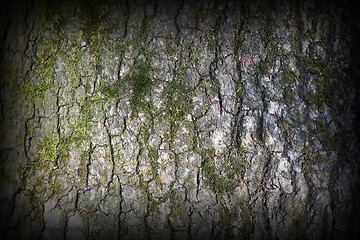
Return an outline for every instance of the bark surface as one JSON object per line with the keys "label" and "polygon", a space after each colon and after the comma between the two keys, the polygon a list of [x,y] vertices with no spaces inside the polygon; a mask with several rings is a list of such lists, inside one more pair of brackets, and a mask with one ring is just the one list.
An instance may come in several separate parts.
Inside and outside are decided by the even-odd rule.
{"label": "bark surface", "polygon": [[357,57],[360,25],[351,9],[357,6],[340,3],[317,3],[310,1],[292,4],[281,1],[246,2],[230,1],[38,1],[9,1],[2,7],[0,36],[1,62],[0,124],[1,128],[0,165],[1,235],[6,239],[349,239],[359,236],[359,141],[359,73]]}

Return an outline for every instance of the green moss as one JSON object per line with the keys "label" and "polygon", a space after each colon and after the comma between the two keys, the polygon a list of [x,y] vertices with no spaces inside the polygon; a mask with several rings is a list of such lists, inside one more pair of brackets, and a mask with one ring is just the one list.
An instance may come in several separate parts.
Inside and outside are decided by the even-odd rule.
{"label": "green moss", "polygon": [[143,137],[143,140],[145,143],[149,141],[151,134],[150,128],[148,127],[143,127],[141,131],[140,132]]}
{"label": "green moss", "polygon": [[244,176],[246,169],[246,164],[245,157],[243,154],[244,149],[239,151],[230,151],[225,163],[224,164],[224,169],[226,169],[227,177],[230,179],[234,179],[238,176],[242,178],[244,178]]}
{"label": "green moss", "polygon": [[165,51],[166,55],[171,56],[175,56],[178,52],[178,47],[174,44],[167,44],[165,47]]}
{"label": "green moss", "polygon": [[259,29],[260,37],[264,43],[266,49],[271,44],[275,43],[276,36],[274,34],[275,30],[272,27],[276,25],[272,10],[270,6],[266,6],[266,3],[259,5],[254,13],[255,13],[255,17],[259,23]]}
{"label": "green moss", "polygon": [[147,203],[147,211],[148,213],[153,212],[155,212],[159,211],[159,205],[164,202],[163,200],[159,199],[155,199],[151,197],[149,197]]}
{"label": "green moss", "polygon": [[39,17],[39,26],[43,26],[43,29],[47,28],[58,33],[59,33],[64,30],[64,25],[68,23],[69,19],[71,18],[73,3],[69,1],[65,1],[55,0],[53,1],[39,1],[37,4],[37,14]]}
{"label": "green moss", "polygon": [[38,99],[44,99],[45,92],[49,90],[50,89],[52,85],[51,80],[50,78],[45,78],[36,83],[30,80],[23,85],[23,87],[19,88],[20,90],[18,96],[23,96],[26,98],[27,102],[34,102]]}
{"label": "green moss", "polygon": [[166,100],[165,106],[164,110],[168,119],[175,122],[179,122],[183,121],[186,116],[193,108],[193,104],[190,92],[191,90],[187,87],[186,87],[184,83],[180,81],[169,82],[164,91],[163,96]]}
{"label": "green moss", "polygon": [[319,107],[324,106],[322,105],[326,104],[331,107],[333,112],[339,114],[341,106],[339,106],[339,99],[342,99],[344,95],[343,89],[344,89],[342,78],[345,76],[342,70],[338,67],[331,67],[331,65],[323,59],[319,58],[302,57],[301,59],[304,69],[308,74],[314,78],[316,88],[316,92],[310,99],[310,103]]}
{"label": "green moss", "polygon": [[[38,147],[38,151],[32,156],[33,161],[29,169],[27,169],[25,175],[26,179],[29,183],[31,182],[33,183],[26,186],[30,188],[36,187],[36,185],[42,184],[48,180],[51,171],[56,164],[57,154],[58,154],[57,149],[57,145],[59,141],[58,137],[54,134],[50,134],[49,136],[41,141]],[[30,180],[36,176],[35,182]]]}
{"label": "green moss", "polygon": [[217,47],[217,43],[218,44],[216,39],[215,38],[214,36],[213,38],[209,39],[208,44],[207,42],[207,47],[210,51],[211,52],[215,52]]}
{"label": "green moss", "polygon": [[301,81],[299,75],[290,69],[282,66],[280,69],[281,73],[282,80],[283,80],[287,83],[293,83]]}
{"label": "green moss", "polygon": [[82,26],[80,27],[85,34],[86,41],[91,54],[97,55],[101,44],[102,44],[104,36],[109,28],[113,25],[107,20],[108,14],[104,7],[107,4],[108,0],[102,1],[88,0],[82,7],[80,13]]}
{"label": "green moss", "polygon": [[89,101],[85,101],[84,103],[83,101],[80,111],[80,115],[78,119],[72,127],[73,129],[70,136],[64,138],[64,145],[68,145],[72,143],[76,143],[77,145],[78,146],[83,143],[90,140],[91,126],[91,122],[93,118],[91,103]]}
{"label": "green moss", "polygon": [[185,77],[183,72],[178,72],[176,77],[172,81],[167,83],[162,94],[162,97],[165,101],[165,103],[160,110],[164,114],[158,115],[162,117],[164,116],[166,121],[168,121],[169,125],[169,130],[166,132],[164,140],[168,143],[171,150],[175,142],[176,134],[180,125],[187,125],[186,119],[187,115],[191,112],[193,108],[192,93],[192,89],[185,84],[184,81]]}
{"label": "green moss", "polygon": [[143,195],[146,202],[146,209],[143,213],[143,217],[145,218],[147,217],[149,213],[159,211],[159,205],[164,202],[165,202],[166,198],[160,198],[158,199],[154,198],[149,190],[149,183],[153,180],[145,181],[143,176],[141,173],[138,175],[139,179],[139,185],[138,185],[134,187],[141,191]]}
{"label": "green moss", "polygon": [[284,100],[285,100],[289,102],[293,102],[295,98],[295,96],[293,84],[299,82],[300,82],[300,76],[296,73],[287,67],[285,66],[281,66],[280,71],[280,75],[282,83],[283,96]]}
{"label": "green moss", "polygon": [[[238,149],[233,148],[225,154],[220,155],[222,156],[216,156],[215,149],[195,149],[202,157],[202,161],[201,168],[203,175],[205,179],[205,184],[213,190],[217,194],[227,193],[231,193],[235,190],[237,185],[236,183],[238,179],[243,178],[246,171],[245,150],[242,146]],[[221,170],[216,167],[214,161],[216,157],[220,157],[222,160],[219,167]]]}
{"label": "green moss", "polygon": [[317,132],[320,133],[319,136],[321,143],[328,153],[329,152],[333,151],[344,154],[346,150],[346,140],[341,132],[334,133],[334,134],[330,132],[329,126],[321,122],[317,122],[316,126],[317,128]]}
{"label": "green moss", "polygon": [[[71,56],[73,49],[78,49],[73,46],[74,42],[71,38],[72,45],[70,46],[64,42],[68,40],[64,35],[64,28],[70,18],[70,12],[73,3],[58,1],[52,2],[40,1],[38,7],[38,13],[39,21],[36,27],[39,33],[37,37],[33,39],[30,39],[31,48],[27,49],[26,55],[32,59],[33,63],[33,67],[26,74],[25,82],[20,83],[18,96],[25,97],[28,103],[32,103],[40,99],[43,99],[46,92],[50,90],[56,91],[57,86],[54,75],[58,59],[62,58],[67,61]],[[43,32],[47,32],[47,34],[42,34]]]}
{"label": "green moss", "polygon": [[304,66],[306,71],[311,74],[319,76],[323,76],[327,75],[327,63],[323,60],[319,58],[303,57],[302,58],[302,62]]}
{"label": "green moss", "polygon": [[119,83],[114,85],[104,85],[100,86],[99,91],[104,95],[109,98],[111,98],[116,99],[121,97],[121,93],[122,89]]}
{"label": "green moss", "polygon": [[243,36],[239,36],[236,38],[235,49],[235,54],[238,55],[240,54],[243,49],[245,45],[244,44],[244,38]]}
{"label": "green moss", "polygon": [[[31,190],[34,194],[38,195],[37,201],[42,202],[50,195],[58,193],[56,185],[52,180],[52,173],[56,168],[57,154],[58,156],[57,146],[59,142],[59,138],[54,134],[48,134],[50,135],[41,141],[38,147],[38,151],[33,155],[31,155],[32,162],[23,174],[24,178],[25,187]],[[48,187],[51,186],[51,188]]]}
{"label": "green moss", "polygon": [[148,156],[149,158],[155,160],[159,159],[159,157],[158,150],[156,148],[150,147],[149,149]]}
{"label": "green moss", "polygon": [[139,28],[139,33],[137,41],[139,42],[143,42],[145,41],[147,36],[148,36],[148,32],[149,26],[151,22],[154,18],[154,15],[148,15],[146,13],[141,24]]}
{"label": "green moss", "polygon": [[220,175],[214,164],[215,153],[215,149],[209,149],[205,150],[204,148],[204,150],[201,155],[202,155],[202,162],[201,166],[202,172],[205,178],[205,184],[211,188],[216,194],[220,194],[225,193],[232,192],[235,190],[236,186],[234,182],[226,176]]}
{"label": "green moss", "polygon": [[130,101],[132,108],[136,112],[140,110],[148,107],[145,97],[151,94],[152,88],[154,84],[154,80],[151,76],[152,67],[149,63],[143,60],[137,60],[133,66],[130,73],[124,77],[124,80],[128,82],[131,86],[132,94]]}
{"label": "green moss", "polygon": [[46,91],[50,90],[54,85],[54,76],[56,64],[56,58],[59,51],[58,49],[60,44],[60,42],[54,37],[50,38],[40,38],[35,42],[34,51],[37,54],[33,56],[34,62],[34,66],[33,70],[28,73],[25,84],[23,84],[18,88],[19,90],[18,96],[24,96],[28,102],[34,102],[38,99],[43,99]]}
{"label": "green moss", "polygon": [[[31,158],[35,160],[27,171],[25,176],[28,182],[28,187],[45,186],[51,184],[51,194],[59,194],[62,190],[61,183],[57,182],[55,173],[53,172],[66,166],[69,156],[69,151],[75,147],[83,148],[84,144],[90,140],[89,134],[91,129],[89,124],[93,117],[91,113],[91,107],[89,102],[84,102],[81,108],[79,118],[72,128],[71,134],[69,136],[60,138],[57,133],[48,134],[40,143],[36,153]],[[80,157],[80,165],[84,166],[86,165],[85,161],[88,157],[92,150],[93,149],[85,149]],[[85,181],[86,172],[82,172],[80,178]],[[46,191],[41,187],[37,187],[36,191]],[[31,180],[36,176],[36,181]],[[36,183],[36,185],[32,184]]]}
{"label": "green moss", "polygon": [[269,74],[270,69],[274,66],[275,61],[275,57],[274,57],[269,53],[268,52],[265,59],[261,59],[255,66],[257,67],[254,70],[254,75],[258,77],[260,76]]}
{"label": "green moss", "polygon": [[134,63],[131,67],[129,73],[124,76],[114,85],[104,85],[99,89],[104,95],[110,98],[119,98],[128,91],[131,91],[130,98],[130,104],[133,112],[137,113],[138,112],[146,110],[149,110],[150,104],[146,99],[146,97],[150,96],[154,85],[156,81],[152,76],[153,67],[151,66],[149,62],[142,59],[136,59]]}
{"label": "green moss", "polygon": [[150,160],[151,172],[152,172],[153,180],[154,178],[157,182],[162,184],[162,182],[159,178],[159,174],[158,171],[160,167],[160,165],[158,161],[159,157],[158,151],[157,149],[153,147],[149,147],[148,152],[148,156]]}
{"label": "green moss", "polygon": [[55,162],[58,153],[57,148],[57,147],[59,143],[59,138],[55,135],[50,136],[52,137],[48,137],[42,141],[40,145],[38,155],[39,153],[39,158],[43,161],[51,163],[51,162]]}

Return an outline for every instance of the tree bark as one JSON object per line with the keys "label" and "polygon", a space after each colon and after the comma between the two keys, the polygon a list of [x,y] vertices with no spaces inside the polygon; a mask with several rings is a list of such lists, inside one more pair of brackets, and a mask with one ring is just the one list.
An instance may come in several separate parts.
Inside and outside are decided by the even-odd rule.
{"label": "tree bark", "polygon": [[1,204],[1,235],[6,239],[355,239],[359,236],[359,144],[359,70],[357,66],[359,24],[356,20],[356,5],[303,1],[297,4],[280,1],[239,2],[235,1],[101,1],[24,1],[7,1],[1,13],[1,81],[0,112],[1,140],[0,150]]}

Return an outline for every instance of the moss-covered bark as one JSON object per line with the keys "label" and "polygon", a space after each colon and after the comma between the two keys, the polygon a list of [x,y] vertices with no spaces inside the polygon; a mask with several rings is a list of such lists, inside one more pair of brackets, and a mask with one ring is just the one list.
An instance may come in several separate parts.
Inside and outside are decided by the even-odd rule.
{"label": "moss-covered bark", "polygon": [[1,144],[0,148],[1,206],[1,234],[6,239],[178,239],[324,239],[355,238],[359,231],[353,228],[358,223],[359,145],[356,128],[358,92],[356,60],[354,53],[356,38],[353,14],[345,5],[332,3],[317,4],[307,0],[297,4],[278,1],[274,4],[231,1],[100,1],[8,1],[3,9],[1,31],[1,87],[0,106]]}

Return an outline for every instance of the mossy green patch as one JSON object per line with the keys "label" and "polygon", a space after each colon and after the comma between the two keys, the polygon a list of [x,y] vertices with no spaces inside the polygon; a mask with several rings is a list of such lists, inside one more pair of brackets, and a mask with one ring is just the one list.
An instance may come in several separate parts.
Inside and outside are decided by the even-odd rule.
{"label": "mossy green patch", "polygon": [[22,96],[26,98],[27,102],[34,102],[38,99],[43,99],[46,91],[50,90],[54,85],[54,75],[55,71],[57,54],[59,53],[59,48],[61,44],[61,41],[57,40],[56,37],[49,37],[47,38],[41,37],[34,43],[34,52],[37,53],[33,55],[34,62],[34,66],[32,70],[28,72],[25,79],[26,83],[19,86],[19,91],[18,96]]}
{"label": "mossy green patch", "polygon": [[79,117],[75,123],[73,127],[72,125],[73,130],[70,135],[66,138],[64,139],[64,143],[68,144],[73,143],[77,143],[78,146],[83,143],[90,140],[91,126],[91,122],[93,118],[91,103],[88,101],[84,101],[81,106],[80,112],[80,116]]}
{"label": "mossy green patch", "polygon": [[158,182],[162,184],[161,180],[159,179],[159,175],[158,171],[160,167],[160,163],[158,162],[159,156],[158,151],[157,149],[153,147],[149,147],[148,152],[148,156],[150,160],[151,171],[152,173],[153,179],[154,179]]}
{"label": "mossy green patch", "polygon": [[226,169],[227,177],[230,179],[236,179],[234,178],[239,177],[243,178],[246,170],[246,163],[245,158],[244,151],[245,150],[242,149],[238,150],[233,150],[229,151],[229,153],[223,165],[224,165],[224,169]]}
{"label": "mossy green patch", "polygon": [[283,92],[282,93],[284,100],[289,102],[293,102],[295,98],[295,95],[294,90],[295,92],[294,84],[300,82],[300,75],[295,72],[288,67],[286,66],[281,66],[279,71],[280,73],[282,88]]}
{"label": "mossy green patch", "polygon": [[131,67],[129,72],[113,85],[106,85],[101,87],[100,91],[106,96],[110,98],[119,98],[128,91],[130,91],[130,102],[131,108],[134,113],[140,112],[145,110],[149,110],[150,106],[150,100],[145,99],[151,95],[152,89],[156,81],[152,75],[153,68],[148,61],[139,58],[134,60],[134,63]]}
{"label": "mossy green patch", "polygon": [[50,163],[55,162],[58,153],[57,148],[57,147],[59,143],[59,138],[54,134],[50,137],[48,137],[41,142],[39,148],[39,152],[38,152],[40,160],[42,161]]}
{"label": "mossy green patch", "polygon": [[201,166],[202,172],[205,178],[205,184],[213,190],[216,194],[229,193],[233,192],[235,190],[236,186],[233,180],[231,179],[226,175],[219,174],[219,172],[216,168],[214,161],[215,157],[215,150],[213,149],[209,149],[205,150],[204,148],[204,150],[201,155],[202,155],[202,162]]}
{"label": "mossy green patch", "polygon": [[169,130],[165,136],[165,142],[166,140],[169,144],[171,150],[174,144],[177,132],[181,124],[186,124],[185,118],[189,112],[193,109],[193,105],[192,98],[190,92],[190,88],[186,87],[182,81],[173,80],[175,81],[168,83],[164,90],[163,95],[164,100],[165,98],[165,103],[161,111],[163,111],[165,118],[169,123]]}
{"label": "mossy green patch", "polygon": [[167,84],[166,88],[164,90],[163,95],[166,101],[164,110],[167,118],[172,121],[177,123],[183,121],[185,116],[193,109],[193,104],[190,92],[191,92],[191,89],[187,87],[182,81],[174,81]]}
{"label": "mossy green patch", "polygon": [[243,49],[244,47],[244,37],[242,36],[237,36],[235,44],[235,52],[236,56],[240,56],[239,55]]}
{"label": "mossy green patch", "polygon": [[[104,41],[104,36],[110,31],[113,24],[108,20],[109,12],[108,12],[110,8],[106,5],[110,2],[109,0],[101,1],[90,0],[85,3],[80,10],[81,21],[82,25],[81,28],[85,35],[86,41],[91,54],[95,55],[99,55],[99,50]],[[101,67],[101,65],[98,66]]]}
{"label": "mossy green patch", "polygon": [[316,88],[316,93],[310,98],[310,103],[320,107],[326,104],[331,107],[333,112],[337,114],[340,112],[339,109],[340,108],[339,104],[345,93],[343,91],[344,88],[342,79],[345,75],[342,69],[336,66],[332,67],[330,63],[318,57],[319,58],[302,57],[301,59],[303,66],[305,70],[309,75],[314,77],[315,84]]}
{"label": "mossy green patch", "polygon": [[282,66],[280,69],[281,75],[282,80],[286,82],[284,83],[290,83],[288,84],[294,83],[300,81],[300,79],[299,75],[292,70],[287,67]]}
{"label": "mossy green patch", "polygon": [[122,88],[120,84],[119,82],[119,84],[111,85],[102,85],[99,90],[102,94],[109,98],[114,98],[112,99],[120,98],[121,96]]}
{"label": "mossy green patch", "polygon": [[345,153],[346,145],[346,140],[341,132],[338,132],[332,133],[329,127],[325,124],[321,122],[317,122],[316,126],[317,128],[317,132],[321,133],[320,136],[320,140],[327,152],[335,151],[339,153]]}
{"label": "mossy green patch", "polygon": [[140,110],[148,108],[148,103],[145,98],[145,97],[150,95],[154,84],[154,80],[151,75],[152,68],[149,62],[144,60],[140,59],[136,61],[132,67],[131,71],[128,75],[124,76],[124,81],[128,82],[131,86],[132,94],[130,100],[131,108],[136,112]]}
{"label": "mossy green patch", "polygon": [[268,60],[269,59],[264,59],[263,61],[263,59],[259,61],[260,62],[256,64],[257,69],[256,72],[257,75],[264,75],[268,73],[270,69],[270,64]]}
{"label": "mossy green patch", "polygon": [[[26,171],[25,170],[24,176],[26,180],[26,187],[33,188],[36,193],[43,195],[44,200],[49,194],[59,195],[63,190],[61,182],[58,182],[59,170],[67,167],[67,164],[70,157],[70,150],[79,152],[83,151],[80,157],[81,162],[82,161],[87,159],[92,149],[89,149],[86,145],[90,139],[91,128],[90,124],[93,117],[91,103],[87,101],[82,103],[80,111],[79,117],[73,126],[69,126],[72,128],[71,134],[67,136],[61,137],[55,132],[48,134],[39,144],[35,153],[30,155],[32,163]],[[85,179],[86,173],[82,171],[81,180],[85,185]],[[86,163],[79,162],[81,166],[85,166]],[[51,186],[48,191],[44,186]],[[73,177],[71,181],[76,180]]]}
{"label": "mossy green patch", "polygon": [[158,150],[156,148],[152,147],[150,147],[148,151],[148,156],[150,159],[157,160],[159,157]]}

